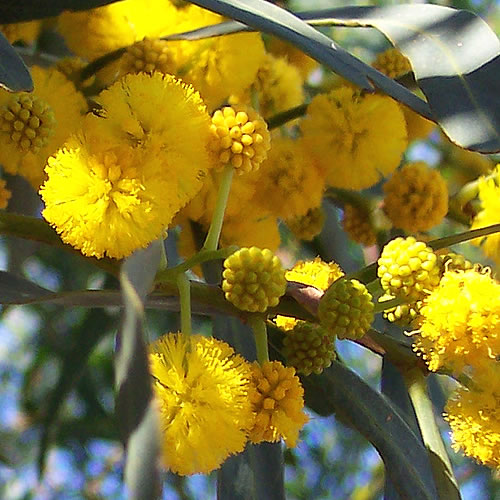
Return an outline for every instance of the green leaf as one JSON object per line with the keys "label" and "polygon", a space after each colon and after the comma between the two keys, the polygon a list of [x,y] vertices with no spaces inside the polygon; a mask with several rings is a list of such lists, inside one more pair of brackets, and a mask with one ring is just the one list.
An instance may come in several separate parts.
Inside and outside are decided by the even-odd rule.
{"label": "green leaf", "polygon": [[426,103],[402,86],[353,56],[328,37],[312,27],[295,15],[265,0],[190,0],[195,4],[241,22],[259,31],[272,34],[293,44],[312,57],[337,73],[366,90],[373,90],[373,85],[425,116],[432,119],[430,109]]}
{"label": "green leaf", "polygon": [[125,482],[127,486],[129,498],[136,499],[157,498],[159,486],[159,476],[157,468],[158,457],[160,453],[160,441],[158,415],[153,401],[148,359],[143,329],[144,309],[144,300],[152,286],[160,261],[162,241],[157,240],[144,250],[138,250],[123,262],[120,278],[124,307],[123,324],[117,338],[117,351],[115,361],[115,376],[117,393],[116,402],[116,413],[123,439],[126,444],[127,456],[125,467]]}
{"label": "green leaf", "polygon": [[353,372],[339,362],[335,362],[321,376],[313,375],[303,378],[306,402],[309,407],[322,415],[335,413],[343,422],[358,430],[362,435],[374,445],[385,463],[386,471],[402,500],[425,499],[436,499],[437,497],[426,451],[420,440],[402,417],[398,408],[383,395],[377,392]]}
{"label": "green leaf", "polygon": [[0,18],[3,23],[12,23],[39,19],[56,16],[66,10],[78,11],[91,9],[115,2],[118,0],[52,0],[48,1],[32,0],[3,0],[0,3]]}
{"label": "green leaf", "polygon": [[497,95],[500,84],[500,41],[488,25],[478,16],[471,12],[442,6],[425,4],[419,5],[409,4],[380,7],[349,7],[315,12],[303,13],[301,17],[315,24],[331,24],[356,27],[373,27],[380,31],[410,60],[418,85],[425,95],[430,106],[434,117],[451,141],[464,148],[484,153],[500,152],[500,100]]}
{"label": "green leaf", "polygon": [[[33,82],[29,71],[21,58],[16,51],[2,33],[0,31],[0,87],[12,92],[28,91],[28,92],[33,90]],[[0,14],[0,19],[2,18]]]}

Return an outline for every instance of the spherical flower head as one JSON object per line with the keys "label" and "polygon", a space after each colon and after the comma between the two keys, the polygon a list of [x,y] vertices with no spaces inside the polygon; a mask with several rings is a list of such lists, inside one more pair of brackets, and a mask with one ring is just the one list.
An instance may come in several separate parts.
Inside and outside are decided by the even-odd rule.
{"label": "spherical flower head", "polygon": [[327,183],[335,187],[358,190],[370,187],[377,183],[381,177],[389,174],[397,168],[407,145],[406,125],[403,114],[398,104],[389,97],[376,94],[363,94],[347,85],[334,90],[327,94],[321,94],[314,97],[309,105],[306,117],[301,121],[301,129],[306,146],[310,153],[327,175]]}
{"label": "spherical flower head", "polygon": [[228,456],[243,451],[249,431],[253,424],[253,416],[250,400],[252,373],[250,365],[227,344],[219,340],[198,335],[170,334],[162,337],[152,344],[150,350],[150,368],[153,379],[154,393],[159,404],[164,453],[163,460],[166,467],[176,473],[183,475],[206,473],[218,468]]}
{"label": "spherical flower head", "polygon": [[254,109],[243,106],[232,107],[228,106],[214,112],[211,127],[212,135],[210,146],[220,167],[229,164],[233,166],[239,174],[248,173],[259,168],[261,163],[266,159],[270,146],[270,135],[266,123]]}
{"label": "spherical flower head", "polygon": [[303,321],[298,321],[292,329],[287,331],[283,338],[283,348],[282,352],[285,357],[287,365],[292,366],[300,373],[307,376],[313,373],[320,375],[325,368],[329,367],[336,356],[335,350],[334,337],[329,331],[317,325]]}
{"label": "spherical flower head", "polygon": [[29,21],[27,22],[20,22],[8,24],[0,24],[0,30],[10,43],[21,41],[25,43],[30,44],[36,40],[40,33],[42,24],[41,21]]}
{"label": "spherical flower head", "polygon": [[316,236],[320,234],[323,228],[325,220],[325,214],[321,206],[317,206],[308,210],[305,215],[288,218],[285,221],[290,230],[297,239],[304,241],[312,241]]}
{"label": "spherical flower head", "polygon": [[499,385],[491,382],[500,380],[500,371],[496,368],[490,371],[491,378],[481,380],[481,384],[475,389],[470,390],[465,388],[458,389],[446,405],[444,417],[450,425],[452,432],[452,446],[455,451],[461,450],[468,456],[485,465],[495,468],[500,468],[500,394]]}
{"label": "spherical flower head", "polygon": [[414,341],[414,348],[428,364],[429,370],[435,371],[444,366],[457,373],[466,368],[480,366],[486,359],[494,360],[500,352],[500,284],[492,278],[488,271],[467,270],[463,271],[445,271],[439,284],[425,300],[420,312],[422,321]]}
{"label": "spherical flower head", "polygon": [[165,74],[175,72],[175,64],[173,61],[173,57],[169,48],[169,42],[165,40],[145,38],[128,47],[125,53],[120,60],[120,66],[119,77],[129,73],[138,73],[142,72],[151,74],[155,71]]}
{"label": "spherical flower head", "polygon": [[255,416],[254,426],[250,433],[249,438],[252,443],[259,443],[264,441],[275,442],[283,438],[288,447],[296,447],[300,429],[309,420],[303,410],[304,404],[303,396],[304,391],[293,367],[285,367],[278,361],[264,362],[261,366],[255,362],[252,366],[252,379],[255,390],[250,396]]}
{"label": "spherical flower head", "polygon": [[224,260],[224,266],[222,288],[225,293],[226,299],[240,309],[253,312],[265,312],[267,308],[276,306],[286,290],[285,272],[278,257],[273,254],[269,249],[262,250],[256,247],[240,249]]}
{"label": "spherical flower head", "polygon": [[149,243],[162,235],[183,202],[177,190],[175,171],[170,173],[161,155],[120,144],[113,144],[80,134],[69,139],[65,146],[49,159],[46,171],[48,178],[40,190],[45,206],[43,216],[59,233],[63,241],[78,249],[86,256],[122,258],[128,256],[136,249],[146,247]]}
{"label": "spherical flower head", "polygon": [[299,70],[301,76],[305,79],[311,74],[311,72],[319,66],[318,62],[293,45],[281,39],[274,37],[273,36],[269,42],[268,48],[272,54],[279,57],[283,57],[292,65]]}
{"label": "spherical flower head", "polygon": [[403,299],[409,303],[424,298],[426,294],[435,288],[439,283],[441,275],[441,269],[440,260],[430,247],[410,236],[405,238],[399,237],[392,240],[384,246],[382,253],[378,261],[377,273],[383,290],[389,294]]}
{"label": "spherical flower head", "polygon": [[[240,94],[254,82],[265,55],[265,49],[260,33],[239,33],[225,36],[208,38],[200,40],[176,41],[169,42],[175,54],[176,65],[178,69],[177,74],[184,80],[192,84],[199,91],[211,111],[218,108],[233,94]],[[183,12],[185,21],[177,27],[176,32],[188,31],[220,23],[226,20],[221,16],[191,4]]]}
{"label": "spherical flower head", "polygon": [[240,247],[247,247],[256,246],[259,248],[266,248],[274,252],[279,248],[281,241],[277,218],[272,216],[265,216],[247,217],[246,212],[244,216],[242,214],[226,218],[225,217],[221,235],[221,242],[222,246],[236,245]]}
{"label": "spherical flower head", "polygon": [[318,309],[318,316],[321,326],[331,331],[341,339],[358,339],[364,336],[371,326],[374,319],[374,306],[371,295],[364,284],[354,279],[339,279],[331,286],[323,296],[320,301]]}
{"label": "spherical flower head", "polygon": [[[481,208],[475,217],[470,229],[476,229],[495,224],[500,223],[500,182],[492,178],[481,178],[479,184],[479,199],[481,203]],[[478,238],[471,242],[480,245],[485,255],[495,261],[495,263],[500,264],[500,233]],[[500,163],[496,168],[497,175],[500,175]]]}
{"label": "spherical flower head", "polygon": [[174,6],[163,0],[121,0],[98,8],[77,12],[63,12],[58,18],[58,29],[64,38],[67,45],[73,53],[89,60],[95,59],[115,50],[128,46],[145,37],[160,37],[173,32],[179,24],[180,15]]}
{"label": "spherical flower head", "polygon": [[347,203],[344,207],[344,214],[342,224],[344,230],[351,240],[365,246],[370,246],[376,244],[376,235],[372,224],[370,220],[370,215],[366,210]]}
{"label": "spherical flower head", "polygon": [[430,168],[425,162],[416,162],[407,164],[393,174],[390,180],[384,184],[385,197],[384,202],[384,211],[395,227],[411,232],[426,231],[437,225],[442,221],[448,210],[448,191],[446,183],[438,170]]}
{"label": "spherical flower head", "polygon": [[412,71],[410,61],[398,50],[394,48],[391,48],[378,54],[372,66],[390,78],[397,79]]}
{"label": "spherical flower head", "polygon": [[259,181],[253,201],[277,217],[284,217],[304,216],[310,210],[320,205],[325,186],[325,177],[311,162],[301,141],[278,137],[273,142],[267,157],[262,163],[259,170]]}
{"label": "spherical flower head", "polygon": [[57,151],[71,133],[77,130],[81,124],[87,105],[83,96],[65,76],[54,68],[47,69],[33,66],[31,72],[34,84],[34,93],[10,93],[0,88],[0,162],[8,173],[23,175],[37,190],[44,178],[44,168],[48,157]]}
{"label": "spherical flower head", "polygon": [[298,69],[287,61],[285,57],[277,57],[268,53],[263,60],[252,87],[246,90],[244,94],[231,97],[231,102],[240,102],[247,103],[251,101],[252,91],[256,93],[259,105],[259,111],[262,115],[266,119],[275,114],[297,106],[304,102],[303,79]]}
{"label": "spherical flower head", "polygon": [[12,194],[10,190],[6,188],[6,181],[2,179],[1,181],[0,179],[0,209],[4,209],[7,208],[8,202],[11,198]]}

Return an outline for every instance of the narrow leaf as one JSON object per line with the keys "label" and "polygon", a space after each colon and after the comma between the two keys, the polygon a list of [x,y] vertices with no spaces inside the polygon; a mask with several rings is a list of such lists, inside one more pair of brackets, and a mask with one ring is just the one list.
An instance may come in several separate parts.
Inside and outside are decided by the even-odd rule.
{"label": "narrow leaf", "polygon": [[241,22],[259,31],[272,34],[291,43],[332,70],[364,89],[373,90],[372,84],[397,100],[407,105],[422,115],[432,119],[430,109],[426,103],[402,86],[353,56],[328,37],[312,27],[295,15],[265,0],[190,0],[195,4]]}
{"label": "narrow leaf", "polygon": [[[21,58],[3,34],[0,31],[0,87],[12,92],[29,91],[33,91],[33,82],[29,71]],[[2,19],[1,14],[0,19]]]}
{"label": "narrow leaf", "polygon": [[157,462],[160,450],[159,424],[153,403],[146,345],[143,336],[144,299],[151,288],[160,261],[162,241],[155,241],[146,250],[138,250],[124,262],[120,275],[124,306],[123,324],[117,338],[117,351],[115,361],[115,376],[117,392],[116,403],[116,413],[120,426],[123,439],[126,444],[127,458],[125,469],[125,481],[128,491],[128,499],[143,499],[156,498],[159,486],[159,476],[157,468]]}
{"label": "narrow leaf", "polygon": [[306,401],[309,407],[314,410],[319,409],[320,414],[335,413],[341,420],[357,430],[375,446],[384,461],[387,473],[402,500],[425,499],[436,499],[437,497],[428,460],[427,451],[400,413],[399,409],[384,396],[373,389],[353,372],[339,362],[335,362],[320,376],[312,375],[303,379]]}
{"label": "narrow leaf", "polygon": [[315,24],[331,24],[347,26],[374,27],[383,33],[410,61],[418,84],[425,95],[435,118],[451,141],[464,148],[484,153],[500,152],[500,101],[498,91],[500,87],[500,41],[488,25],[478,16],[471,12],[442,6],[425,4],[409,4],[380,7],[352,7],[305,13],[300,16]]}

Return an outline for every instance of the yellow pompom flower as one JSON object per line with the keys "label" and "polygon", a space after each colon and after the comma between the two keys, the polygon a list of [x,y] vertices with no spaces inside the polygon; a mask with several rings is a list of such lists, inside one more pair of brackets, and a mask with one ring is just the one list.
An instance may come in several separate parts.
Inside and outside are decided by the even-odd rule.
{"label": "yellow pompom flower", "polygon": [[319,66],[318,62],[293,45],[288,43],[281,39],[274,37],[273,36],[269,43],[269,49],[272,54],[279,57],[283,57],[292,65],[298,69],[302,77],[303,78],[307,78],[313,70]]}
{"label": "yellow pompom flower", "polygon": [[358,190],[370,187],[379,181],[381,177],[389,174],[398,167],[407,144],[406,127],[403,114],[397,103],[388,97],[375,94],[363,94],[353,88],[346,86],[334,90],[327,94],[321,94],[313,98],[308,108],[307,116],[301,121],[301,129],[307,149],[327,175],[327,183],[335,187]]}
{"label": "yellow pompom flower", "polygon": [[220,167],[229,164],[233,166],[239,174],[248,173],[259,168],[261,163],[266,159],[270,146],[270,135],[266,123],[256,111],[244,106],[238,106],[232,107],[228,106],[213,112],[211,129],[212,133],[210,146]]}
{"label": "yellow pompom flower", "polygon": [[21,41],[25,43],[30,44],[37,39],[41,31],[42,24],[41,21],[28,21],[26,22],[22,22],[7,24],[0,24],[0,30],[10,43]]}
{"label": "yellow pompom flower", "polygon": [[[292,269],[286,271],[285,276],[287,281],[292,281],[312,286],[320,290],[325,291],[339,278],[345,274],[342,270],[334,261],[328,263],[323,261],[318,256],[315,259],[306,261],[301,260],[294,265]],[[286,331],[293,329],[299,320],[295,318],[279,315],[273,320],[278,327]]]}
{"label": "yellow pompom flower", "polygon": [[444,416],[449,423],[452,431],[452,446],[455,451],[461,450],[468,456],[485,465],[495,468],[500,468],[500,385],[494,382],[500,380],[500,370],[496,367],[478,380],[478,387],[473,390],[462,388],[458,389],[446,405]]}
{"label": "yellow pompom flower", "polygon": [[376,244],[376,235],[368,211],[350,204],[346,204],[343,209],[344,214],[342,222],[342,226],[347,235],[355,242],[365,246],[370,246]]}
{"label": "yellow pompom flower", "polygon": [[98,8],[76,12],[63,12],[58,18],[58,29],[64,38],[67,45],[74,54],[92,60],[120,48],[126,47],[146,37],[160,37],[173,32],[179,24],[180,16],[176,8],[165,0],[122,0]]}
{"label": "yellow pompom flower", "polygon": [[221,235],[221,240],[222,246],[236,245],[242,247],[248,247],[255,246],[261,248],[266,248],[274,252],[277,250],[281,242],[277,218],[270,215],[260,215],[253,217],[247,215],[249,214],[245,212],[235,216],[225,218]]}
{"label": "yellow pompom flower", "polygon": [[[479,184],[479,197],[481,204],[481,209],[477,214],[472,222],[471,229],[476,229],[491,225],[500,223],[500,181],[496,178],[481,178]],[[483,237],[473,240],[473,243],[480,244],[483,251],[486,256],[492,259],[498,264],[500,264],[500,233],[495,234]],[[497,175],[500,175],[500,163],[496,168]]]}
{"label": "yellow pompom flower", "polygon": [[206,474],[218,468],[228,456],[241,452],[244,448],[254,419],[249,397],[253,390],[251,385],[252,375],[250,364],[223,341],[198,335],[187,336],[181,333],[176,334],[170,333],[157,340],[150,346],[150,367],[155,395],[159,405],[164,454],[163,459],[165,467],[181,475],[201,473]]}
{"label": "yellow pompom flower", "polygon": [[[172,49],[175,53],[175,59],[178,70],[177,74],[184,80],[192,84],[199,91],[211,111],[222,105],[231,94],[239,94],[254,82],[259,68],[265,56],[265,48],[259,33],[239,33],[230,35],[215,37],[194,41],[175,41],[169,42]],[[190,5],[181,11],[185,17],[185,22],[177,27],[176,32],[187,31],[220,23],[225,20],[222,16],[196,6]]]}
{"label": "yellow pompom flower", "polygon": [[0,162],[8,173],[14,174],[18,173],[26,177],[35,188],[39,187],[44,178],[44,168],[48,157],[57,150],[71,133],[75,132],[82,123],[83,115],[87,107],[84,97],[76,90],[74,85],[61,73],[53,68],[47,69],[35,66],[30,69],[34,83],[34,93],[10,93],[0,88]]}
{"label": "yellow pompom flower", "polygon": [[426,299],[420,311],[422,322],[415,336],[414,348],[428,364],[429,370],[435,371],[444,366],[450,368],[457,373],[466,367],[478,367],[487,359],[494,360],[500,353],[500,284],[487,272],[479,272],[474,269],[464,271],[446,271],[439,284]]}
{"label": "yellow pompom flower", "polygon": [[439,171],[431,168],[424,162],[416,162],[407,164],[393,174],[390,180],[385,183],[383,188],[385,193],[384,204],[384,211],[395,227],[410,232],[427,231],[440,223],[448,211],[448,191],[446,183]]}
{"label": "yellow pompom flower", "polygon": [[378,54],[372,66],[389,77],[395,79],[397,79],[412,71],[410,61],[398,50],[394,48],[391,48]]}
{"label": "yellow pompom flower", "polygon": [[303,216],[311,209],[320,205],[325,185],[325,178],[308,157],[301,141],[297,141],[290,138],[279,137],[273,140],[267,159],[263,161],[259,170],[259,181],[253,201],[277,217],[286,217]]}
{"label": "yellow pompom flower", "polygon": [[249,440],[253,443],[259,443],[264,441],[275,442],[283,438],[288,447],[296,447],[299,431],[309,419],[303,410],[304,404],[303,396],[304,392],[302,387],[293,367],[285,367],[278,361],[266,362],[261,366],[257,363],[252,364],[252,379],[255,391],[250,394],[253,410],[256,414],[254,426],[250,432]]}
{"label": "yellow pompom flower", "polygon": [[308,210],[306,215],[288,218],[284,221],[297,239],[305,241],[312,241],[316,236],[320,234],[323,228],[325,220],[325,214],[321,206],[317,206]]}
{"label": "yellow pompom flower", "polygon": [[231,102],[239,102],[248,103],[252,101],[251,96],[255,91],[259,104],[259,111],[262,115],[266,119],[275,114],[297,106],[304,102],[303,79],[298,69],[282,57],[276,57],[268,53],[262,63],[260,67],[253,85],[242,95],[236,95],[231,97]]}
{"label": "yellow pompom flower", "polygon": [[0,181],[0,209],[4,209],[7,208],[8,203],[12,195],[12,194],[10,190],[6,188],[6,181],[2,179]]}

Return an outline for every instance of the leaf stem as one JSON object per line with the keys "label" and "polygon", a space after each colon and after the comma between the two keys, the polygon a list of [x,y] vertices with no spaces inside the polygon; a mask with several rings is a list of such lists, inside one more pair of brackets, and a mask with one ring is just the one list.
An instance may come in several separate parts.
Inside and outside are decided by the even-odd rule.
{"label": "leaf stem", "polygon": [[221,179],[217,196],[215,208],[210,227],[202,250],[212,251],[217,250],[225,212],[231,186],[234,169],[231,165],[227,164],[224,168]]}
{"label": "leaf stem", "polygon": [[413,405],[424,443],[428,451],[432,470],[439,498],[443,500],[458,500],[461,498],[456,480],[454,475],[449,457],[447,453],[438,427],[435,418],[432,403],[427,393],[427,381],[425,376],[420,368],[413,368],[403,373],[409,396]]}
{"label": "leaf stem", "polygon": [[261,365],[265,362],[269,361],[268,340],[267,332],[267,328],[265,320],[262,316],[258,315],[252,315],[249,319],[249,324],[253,330],[256,347],[257,355],[257,360]]}
{"label": "leaf stem", "polygon": [[177,284],[179,292],[180,303],[181,323],[181,331],[186,335],[190,335],[192,331],[191,322],[191,304],[190,281],[185,273],[179,273],[177,276]]}

